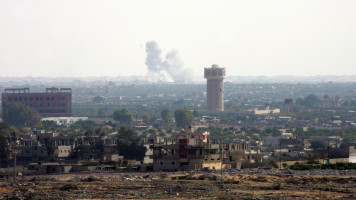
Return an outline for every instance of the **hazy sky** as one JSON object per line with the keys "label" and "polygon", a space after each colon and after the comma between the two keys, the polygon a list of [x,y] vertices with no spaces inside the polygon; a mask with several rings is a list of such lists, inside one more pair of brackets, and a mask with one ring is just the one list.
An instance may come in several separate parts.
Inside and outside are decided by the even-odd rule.
{"label": "hazy sky", "polygon": [[129,0],[125,1],[113,0],[59,0],[55,1],[43,0],[0,0],[0,76],[108,76],[147,75],[147,68],[145,64],[146,54],[146,42],[154,40],[162,51],[162,57],[172,50],[177,50],[185,68],[190,68],[195,75],[203,75],[203,67],[209,67],[215,63],[227,69],[227,75],[325,75],[329,74],[340,75],[356,74],[356,0],[298,0],[294,1],[286,0],[275,1],[269,0],[233,0],[229,1],[225,0],[164,0],[160,1],[150,0]]}

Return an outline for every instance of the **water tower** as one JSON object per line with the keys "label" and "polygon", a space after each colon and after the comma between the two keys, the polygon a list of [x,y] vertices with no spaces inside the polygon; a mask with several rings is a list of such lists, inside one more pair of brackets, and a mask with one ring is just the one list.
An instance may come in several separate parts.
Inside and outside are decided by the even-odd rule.
{"label": "water tower", "polygon": [[219,68],[218,65],[214,64],[211,68],[205,68],[204,71],[204,76],[207,80],[207,107],[209,111],[224,111],[224,83],[223,81],[226,76],[226,73],[225,68]]}
{"label": "water tower", "polygon": [[285,99],[284,103],[286,112],[287,113],[293,112],[293,99]]}

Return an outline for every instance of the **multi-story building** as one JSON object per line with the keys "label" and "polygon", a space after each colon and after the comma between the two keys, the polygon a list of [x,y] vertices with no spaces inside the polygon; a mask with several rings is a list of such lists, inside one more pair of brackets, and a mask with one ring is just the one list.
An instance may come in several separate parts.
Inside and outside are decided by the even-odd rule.
{"label": "multi-story building", "polygon": [[16,150],[17,161],[23,164],[31,162],[43,161],[47,161],[51,159],[58,160],[63,160],[68,157],[75,147],[75,141],[73,137],[69,136],[61,136],[57,133],[48,133],[41,131],[36,130],[31,133],[26,134],[21,137],[18,144],[12,148]]}
{"label": "multi-story building", "polygon": [[53,88],[46,88],[46,92],[40,93],[30,93],[29,88],[11,88],[5,89],[4,93],[2,93],[2,110],[4,111],[5,107],[11,103],[15,102],[24,104],[35,110],[43,117],[72,117],[72,97],[71,88],[57,88],[51,87]]}
{"label": "multi-story building", "polygon": [[207,80],[207,107],[209,111],[224,111],[224,83],[223,81],[226,76],[225,68],[219,68],[218,65],[214,64],[211,68],[205,68],[204,71],[204,76]]}
{"label": "multi-story building", "polygon": [[227,146],[225,149],[224,154],[226,157],[224,160],[224,164],[229,165],[229,168],[233,168],[240,169],[242,163],[249,163],[262,162],[262,158],[260,155],[260,151],[258,150],[256,151],[251,149],[249,141],[241,141],[239,142],[235,142],[227,144]]}
{"label": "multi-story building", "polygon": [[169,142],[161,144],[154,144],[149,147],[153,150],[153,167],[155,171],[164,170],[194,170],[203,168],[216,169],[220,169],[223,167],[222,158],[223,155],[221,154],[222,150],[225,146],[221,144],[215,142],[211,142],[208,138],[209,132],[194,133],[188,130],[187,132],[175,134],[175,139]]}

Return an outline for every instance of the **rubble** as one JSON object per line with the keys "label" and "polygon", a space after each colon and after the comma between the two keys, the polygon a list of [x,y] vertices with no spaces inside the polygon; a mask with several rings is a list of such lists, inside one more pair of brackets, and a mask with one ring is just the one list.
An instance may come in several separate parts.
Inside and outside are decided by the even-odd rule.
{"label": "rubble", "polygon": [[5,179],[0,179],[0,199],[112,199],[228,199],[308,199],[312,200],[317,199],[351,199],[356,197],[356,189],[354,185],[356,181],[355,171],[350,171],[338,173],[331,171],[317,171],[301,172],[286,170],[236,170],[232,171],[201,171],[179,172],[125,173],[116,173],[112,172],[102,173],[89,173],[55,174],[44,176],[27,176],[19,178],[16,184],[11,183]]}

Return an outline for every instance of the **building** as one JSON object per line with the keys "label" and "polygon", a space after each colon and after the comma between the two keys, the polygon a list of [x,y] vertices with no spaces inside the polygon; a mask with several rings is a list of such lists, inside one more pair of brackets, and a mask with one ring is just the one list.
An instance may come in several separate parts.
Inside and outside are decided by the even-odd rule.
{"label": "building", "polygon": [[161,144],[156,144],[150,145],[150,148],[153,149],[153,168],[155,171],[166,170],[195,170],[204,168],[213,169],[220,169],[223,167],[222,158],[223,155],[221,153],[223,148],[225,148],[225,145],[214,142],[210,142],[208,138],[209,132],[194,133],[188,130],[187,132],[183,133],[179,133],[175,135],[175,139],[169,142]]}
{"label": "building", "polygon": [[228,168],[241,169],[241,164],[244,163],[251,163],[262,162],[262,158],[260,155],[260,151],[258,150],[256,151],[251,149],[250,142],[248,141],[240,141],[238,142],[234,142],[227,144],[226,149],[225,147],[224,153],[226,157],[224,160],[224,164],[229,166],[225,168]]}
{"label": "building", "polygon": [[75,147],[75,139],[70,136],[62,136],[57,133],[47,133],[42,130],[36,130],[31,133],[25,134],[20,138],[18,144],[12,148],[16,150],[16,156],[19,163],[25,164],[30,162],[47,161],[52,159],[55,160],[64,160],[68,157]]}
{"label": "building", "polygon": [[226,75],[225,68],[219,68],[218,65],[214,64],[211,68],[205,68],[204,71],[204,76],[207,80],[207,107],[209,111],[224,111],[224,83],[223,81]]}
{"label": "building", "polygon": [[253,110],[253,114],[258,115],[263,115],[274,114],[278,114],[280,113],[280,109],[276,108],[278,109],[270,109],[270,107],[268,106],[263,110],[259,110],[258,108],[254,108]]}
{"label": "building", "polygon": [[88,120],[88,117],[49,117],[45,118],[41,118],[42,122],[45,121],[51,121],[55,123],[57,124],[55,125],[65,126],[69,126],[79,121],[84,121]]}
{"label": "building", "polygon": [[5,89],[5,91],[2,95],[2,110],[4,110],[6,106],[13,102],[20,103],[24,104],[35,110],[43,117],[72,117],[72,95],[71,88],[57,88],[51,87],[53,88],[46,88],[46,91],[42,93],[30,93],[29,88],[11,88]]}

